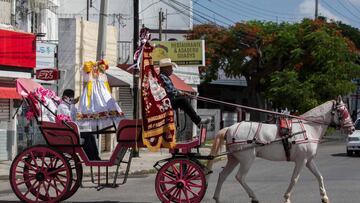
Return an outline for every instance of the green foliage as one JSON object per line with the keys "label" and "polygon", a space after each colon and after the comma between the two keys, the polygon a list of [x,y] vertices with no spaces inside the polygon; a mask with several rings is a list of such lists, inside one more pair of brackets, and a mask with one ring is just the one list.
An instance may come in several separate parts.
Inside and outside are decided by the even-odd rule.
{"label": "green foliage", "polygon": [[[195,27],[193,33],[189,35],[189,39],[196,39],[200,32],[206,41],[207,73],[207,80],[210,81],[217,78],[217,73],[220,68],[229,76],[246,76],[249,91],[257,91],[267,98],[277,108],[287,108],[293,110],[305,111],[328,100],[333,99],[338,95],[346,95],[355,90],[355,85],[350,81],[360,76],[359,56],[358,51],[350,39],[354,39],[357,45],[360,40],[360,35],[359,31],[340,23],[328,23],[321,19],[315,20],[305,19],[300,23],[291,24],[285,23],[278,24],[271,22],[264,22],[252,21],[244,23],[238,23],[227,29],[210,25],[206,27]],[[347,37],[342,36],[347,32]]]}

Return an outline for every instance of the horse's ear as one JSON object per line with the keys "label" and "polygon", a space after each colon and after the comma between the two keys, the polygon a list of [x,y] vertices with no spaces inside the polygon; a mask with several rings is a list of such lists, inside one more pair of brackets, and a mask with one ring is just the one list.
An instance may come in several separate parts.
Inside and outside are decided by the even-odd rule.
{"label": "horse's ear", "polygon": [[340,94],[337,99],[337,103],[341,103],[342,102],[342,98]]}

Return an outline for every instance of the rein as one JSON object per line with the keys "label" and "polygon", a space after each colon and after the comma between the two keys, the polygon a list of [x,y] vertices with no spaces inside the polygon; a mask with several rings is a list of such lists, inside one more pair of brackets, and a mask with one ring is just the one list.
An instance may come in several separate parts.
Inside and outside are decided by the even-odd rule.
{"label": "rein", "polygon": [[291,115],[286,114],[268,110],[266,110],[258,108],[246,106],[238,104],[227,102],[222,101],[204,97],[199,96],[195,96],[190,94],[184,93],[189,97],[198,100],[210,103],[219,104],[223,104],[228,106],[241,108],[251,110],[265,113],[282,116],[290,118],[295,118],[301,120],[315,123],[325,125],[330,125],[330,123],[322,121],[313,120],[306,117],[297,116]]}

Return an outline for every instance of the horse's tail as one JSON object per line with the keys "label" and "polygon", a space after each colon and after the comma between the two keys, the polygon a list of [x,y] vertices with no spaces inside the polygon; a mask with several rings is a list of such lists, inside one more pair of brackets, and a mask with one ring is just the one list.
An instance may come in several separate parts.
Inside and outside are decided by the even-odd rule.
{"label": "horse's tail", "polygon": [[[222,145],[224,144],[225,138],[226,133],[228,129],[228,127],[221,129],[215,136],[213,142],[213,143],[209,156],[213,156],[216,157],[218,155]],[[216,159],[212,159],[207,162],[207,169],[211,171],[212,169],[213,164],[215,160]]]}

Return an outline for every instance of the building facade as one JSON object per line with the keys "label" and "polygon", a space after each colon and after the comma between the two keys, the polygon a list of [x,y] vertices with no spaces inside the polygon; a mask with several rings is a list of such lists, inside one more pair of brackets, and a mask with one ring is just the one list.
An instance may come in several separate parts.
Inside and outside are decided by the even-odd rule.
{"label": "building facade", "polygon": [[[24,106],[21,106],[21,97],[17,94],[15,86],[17,78],[34,78],[36,68],[37,42],[42,41],[51,41],[56,44],[57,42],[57,18],[56,14],[58,6],[58,0],[0,0],[0,160],[9,160],[15,157],[18,151],[40,140],[39,132],[33,122],[28,122],[23,114],[25,111]],[[46,87],[45,81],[37,81],[44,84]]]}
{"label": "building facade", "polygon": [[19,138],[18,134],[19,126],[19,121],[25,117],[18,116],[15,113],[20,104],[21,97],[16,90],[16,78],[31,78],[35,64],[36,57],[35,48],[35,35],[28,33],[0,29],[0,105],[0,160],[8,160],[13,158],[17,153],[18,147],[17,143]]}

